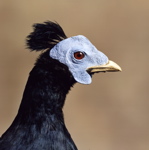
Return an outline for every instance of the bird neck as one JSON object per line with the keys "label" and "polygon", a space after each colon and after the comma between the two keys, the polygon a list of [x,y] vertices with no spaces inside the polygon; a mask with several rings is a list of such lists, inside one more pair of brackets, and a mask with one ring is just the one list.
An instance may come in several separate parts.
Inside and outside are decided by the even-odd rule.
{"label": "bird neck", "polygon": [[[29,76],[24,92],[21,104],[17,115],[11,126],[9,128],[3,135],[4,146],[6,141],[9,145],[10,149],[18,149],[17,145],[20,145],[20,149],[24,149],[24,147],[27,147],[27,150],[36,149],[43,149],[47,150],[50,149],[55,150],[53,149],[60,150],[78,150],[74,143],[70,135],[65,126],[62,109],[65,101],[66,95],[75,82],[74,78],[72,76],[67,67],[56,60],[50,58],[47,53],[43,53],[36,63]],[[9,135],[9,141],[7,138]],[[13,142],[14,139],[15,145]]]}
{"label": "bird neck", "polygon": [[18,114],[21,114],[21,118],[28,118],[29,116],[32,118],[38,118],[39,120],[47,116],[58,117],[59,121],[63,121],[63,115],[62,110],[65,100],[67,94],[75,82],[74,78],[72,76],[67,67],[56,60],[55,60],[51,58],[46,54],[48,53],[45,53],[41,55],[41,56],[37,61],[34,67],[30,73],[24,92],[22,100]]}

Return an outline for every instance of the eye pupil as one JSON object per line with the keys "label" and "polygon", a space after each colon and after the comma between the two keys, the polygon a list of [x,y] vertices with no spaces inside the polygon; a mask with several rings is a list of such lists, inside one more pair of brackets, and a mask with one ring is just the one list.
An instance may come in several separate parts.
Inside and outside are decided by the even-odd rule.
{"label": "eye pupil", "polygon": [[83,52],[75,52],[74,55],[75,58],[79,60],[84,58],[84,56],[85,56]]}

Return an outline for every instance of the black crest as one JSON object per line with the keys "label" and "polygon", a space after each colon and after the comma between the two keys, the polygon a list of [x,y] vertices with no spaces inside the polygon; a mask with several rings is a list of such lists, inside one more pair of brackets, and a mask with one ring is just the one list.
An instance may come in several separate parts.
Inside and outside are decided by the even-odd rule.
{"label": "black crest", "polygon": [[68,38],[67,37],[64,32],[60,25],[58,23],[49,21],[47,22],[45,22],[41,24],[34,24],[33,26],[34,30],[31,34],[27,36],[27,47],[33,51],[38,51],[43,50],[49,48],[51,49],[52,48],[58,43],[64,39]]}

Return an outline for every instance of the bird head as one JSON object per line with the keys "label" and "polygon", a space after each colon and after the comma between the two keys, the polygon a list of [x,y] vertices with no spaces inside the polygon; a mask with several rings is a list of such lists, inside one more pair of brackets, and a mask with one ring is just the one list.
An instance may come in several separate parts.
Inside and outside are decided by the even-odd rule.
{"label": "bird head", "polygon": [[50,57],[51,57],[66,65],[76,81],[83,84],[90,84],[92,81],[91,75],[94,73],[100,72],[115,71],[121,71],[121,68],[115,63],[111,61],[109,61],[108,57],[103,53],[98,50],[97,49],[87,38],[81,35],[77,35],[79,36],[74,36],[63,40],[56,45],[51,49],[49,53]]}
{"label": "bird head", "polygon": [[90,84],[92,81],[92,74],[100,72],[110,72],[121,71],[121,68],[117,64],[112,61],[110,61],[106,55],[100,51],[84,36],[80,35],[67,38],[63,30],[57,23],[50,22],[46,22],[43,24],[35,24],[34,27],[34,32],[31,33],[28,37],[27,42],[28,46],[31,50],[35,50],[37,51],[45,49],[50,49],[49,52],[49,56],[53,59],[55,59],[61,63],[66,65],[76,81],[83,84]]}

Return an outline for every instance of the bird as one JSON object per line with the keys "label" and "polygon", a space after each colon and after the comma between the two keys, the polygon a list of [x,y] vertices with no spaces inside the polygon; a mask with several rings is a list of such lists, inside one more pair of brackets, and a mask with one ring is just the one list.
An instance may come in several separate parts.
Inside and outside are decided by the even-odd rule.
{"label": "bird", "polygon": [[33,31],[27,36],[26,41],[27,48],[31,51],[39,51],[40,54],[35,63],[32,70],[30,71],[29,75],[24,91],[19,109],[17,114],[14,120],[10,126],[3,134],[0,139],[0,150],[77,150],[77,147],[74,142],[69,132],[66,127],[64,119],[63,111],[63,107],[65,102],[66,96],[75,83],[88,84],[92,83],[92,77],[94,73],[105,72],[112,72],[121,71],[121,67],[117,64],[109,59],[106,55],[97,49],[89,40],[89,39],[82,35],[67,37],[64,31],[60,25],[56,22],[51,21],[47,21],[42,23],[37,23],[33,25]]}

